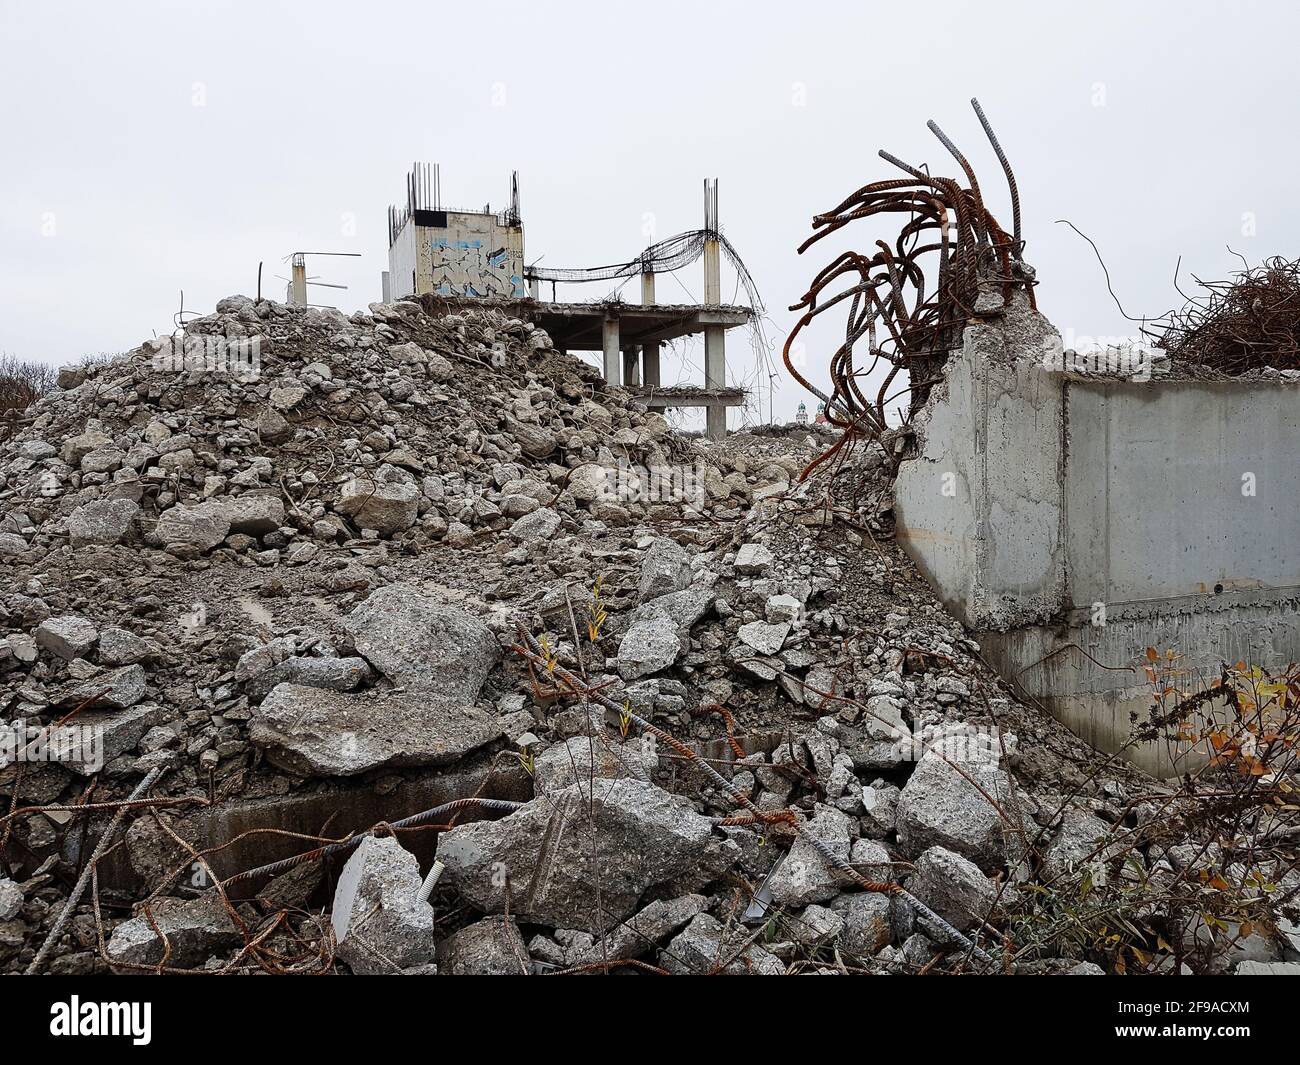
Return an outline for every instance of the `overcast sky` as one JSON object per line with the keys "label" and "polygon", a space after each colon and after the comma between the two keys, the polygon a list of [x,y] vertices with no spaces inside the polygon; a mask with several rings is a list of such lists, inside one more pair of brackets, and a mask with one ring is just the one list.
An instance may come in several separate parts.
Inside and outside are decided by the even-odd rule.
{"label": "overcast sky", "polygon": [[[1128,312],[1158,314],[1174,303],[1173,264],[1209,280],[1239,265],[1225,245],[1249,258],[1300,254],[1294,189],[1300,14],[1286,3],[776,3],[770,2],[532,3],[67,3],[0,0],[0,86],[4,128],[0,191],[0,352],[57,363],[100,351],[121,351],[170,328],[183,288],[186,308],[208,311],[225,294],[255,291],[258,260],[265,261],[264,293],[283,299],[284,257],[296,249],[361,252],[361,258],[308,260],[312,273],[349,290],[314,290],[313,298],[351,311],[379,298],[379,273],[387,265],[386,204],[399,200],[411,160],[441,162],[445,204],[504,207],[510,170],[520,171],[527,260],[551,266],[586,266],[630,259],[649,241],[702,225],[701,178],[719,177],[721,225],[757,279],[779,342],[793,317],[786,311],[833,249],[795,255],[812,217],[867,182],[896,174],[874,154],[879,146],[947,174],[946,155],[924,125],[934,117],[973,161],[994,212],[1010,228],[1004,185],[967,100],[978,95],[1015,167],[1021,192],[1027,260],[1038,269],[1040,306],[1067,337],[1132,334],[1110,298],[1090,247],[1056,219],[1066,216],[1098,242]],[[661,301],[700,296],[700,264],[658,282]],[[729,360],[738,378],[757,377],[750,346],[733,333]],[[776,416],[788,417],[804,394],[792,381],[777,382]],[[859,222],[841,245],[867,249],[887,232]],[[827,352],[808,351],[811,374],[823,379]],[[594,298],[599,286],[568,287],[572,298]],[[684,370],[670,357],[665,384]]]}

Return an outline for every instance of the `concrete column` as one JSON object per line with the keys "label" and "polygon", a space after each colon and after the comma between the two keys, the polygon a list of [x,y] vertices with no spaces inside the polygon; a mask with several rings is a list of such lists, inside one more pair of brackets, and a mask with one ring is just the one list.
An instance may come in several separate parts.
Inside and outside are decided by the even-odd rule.
{"label": "concrete column", "polygon": [[621,370],[620,331],[619,320],[615,317],[607,317],[603,323],[602,335],[603,345],[603,364],[604,376],[608,384],[615,386],[621,385]]}
{"label": "concrete column", "polygon": [[623,377],[625,386],[636,386],[640,384],[640,370],[639,363],[641,350],[639,345],[631,345],[623,350]]}
{"label": "concrete column", "polygon": [[387,303],[392,302],[391,291],[391,283],[389,271],[381,271],[381,280],[382,302]]}
{"label": "concrete column", "polygon": [[535,300],[540,300],[540,280],[536,277],[529,279],[529,297]]}
{"label": "concrete column", "polygon": [[[644,386],[656,388],[660,387],[660,342],[652,341],[644,344],[642,348],[642,374]],[[656,303],[655,276],[654,272],[646,272],[641,274],[641,303],[649,307]]]}
{"label": "concrete column", "polygon": [[291,290],[292,304],[297,307],[307,307],[307,283],[305,269],[305,259],[301,254],[297,254],[292,257],[291,270]]}
{"label": "concrete column", "polygon": [[704,245],[704,304],[708,306],[718,306],[721,301],[720,258],[720,243],[713,239],[706,239]]}
{"label": "concrete column", "polygon": [[[705,326],[704,334],[705,344],[705,389],[726,388],[725,331],[724,327],[717,325]],[[713,440],[722,440],[726,433],[726,406],[708,406],[706,410],[706,435]]]}

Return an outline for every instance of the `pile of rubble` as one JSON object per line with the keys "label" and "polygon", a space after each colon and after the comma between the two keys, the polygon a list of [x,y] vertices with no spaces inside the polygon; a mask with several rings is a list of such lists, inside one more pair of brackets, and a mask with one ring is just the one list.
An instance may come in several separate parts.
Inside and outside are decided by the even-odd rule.
{"label": "pile of rubble", "polygon": [[[52,952],[50,969],[498,973],[589,967],[693,972],[910,971],[983,966],[1031,883],[1125,860],[1097,847],[1111,832],[1159,825],[1156,784],[1112,764],[1004,689],[889,537],[889,487],[880,453],[855,456],[852,515],[799,475],[828,443],[813,432],[735,435],[718,445],[687,441],[526,322],[489,310],[431,317],[409,302],[348,316],[232,297],[187,328],[187,345],[155,340],[106,365],[67,369],[0,458],[0,555],[10,579],[0,597],[0,704],[12,741],[0,780],[0,971],[27,970],[69,899],[74,909]],[[166,772],[104,859],[92,899],[69,890],[121,801],[147,772]],[[1282,963],[1296,946],[1264,929],[1243,936],[1240,961]],[[1135,853],[1146,870],[1201,862],[1149,834]],[[1016,962],[1053,971],[1100,971],[1072,955],[1035,950]],[[346,838],[335,859],[297,861],[235,881],[232,876]],[[391,823],[460,798],[469,802],[418,829]],[[635,718],[680,742],[667,748]]]}

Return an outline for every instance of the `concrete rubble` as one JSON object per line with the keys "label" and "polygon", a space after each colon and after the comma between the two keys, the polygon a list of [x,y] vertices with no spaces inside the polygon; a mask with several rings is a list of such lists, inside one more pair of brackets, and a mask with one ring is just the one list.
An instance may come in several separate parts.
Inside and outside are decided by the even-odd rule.
{"label": "concrete rubble", "polygon": [[[891,537],[892,486],[882,452],[868,449],[845,468],[859,502],[849,521],[824,509],[824,493],[798,476],[835,438],[819,427],[741,432],[715,444],[680,433],[529,324],[492,308],[433,316],[409,302],[347,315],[231,296],[186,331],[214,342],[259,341],[258,372],[168,366],[160,341],[66,375],[0,450],[0,700],[5,718],[42,732],[78,708],[98,747],[16,764],[0,755],[0,802],[50,807],[78,802],[93,775],[97,802],[123,798],[152,767],[168,767],[153,795],[181,802],[130,818],[116,862],[102,870],[106,956],[97,953],[92,899],[83,899],[55,951],[54,971],[95,972],[159,965],[163,931],[169,968],[271,967],[270,951],[295,972],[489,974],[647,966],[672,973],[915,972],[936,964],[968,971],[982,964],[943,924],[1001,957],[989,926],[1027,940],[1043,928],[1032,885],[1124,884],[1124,876],[1233,875],[1233,854],[1204,855],[1175,817],[1142,814],[1154,782],[1120,763],[1095,774],[1097,753],[1000,681]],[[45,939],[102,824],[52,810],[18,816],[0,863],[0,972],[22,971]],[[249,930],[283,917],[259,954],[192,856],[264,825],[311,840],[376,829],[351,849],[241,883],[228,900]],[[292,856],[312,844],[258,837],[207,857],[221,878]],[[1228,956],[1239,973],[1286,968],[1279,923],[1258,920],[1251,949]],[[630,487],[647,468],[698,475],[700,492],[667,499]],[[389,832],[386,823],[471,796],[513,801],[507,812],[460,806],[418,830]],[[1061,953],[1015,959],[1065,973],[1107,959],[1054,944]],[[633,713],[679,741],[753,805],[745,809],[695,760],[632,721]],[[1265,867],[1283,895],[1300,884],[1279,862]],[[545,649],[534,661],[517,652],[519,626]],[[565,687],[563,669],[624,713]],[[1205,948],[1192,929],[1180,963]],[[872,890],[826,860],[849,864]]]}

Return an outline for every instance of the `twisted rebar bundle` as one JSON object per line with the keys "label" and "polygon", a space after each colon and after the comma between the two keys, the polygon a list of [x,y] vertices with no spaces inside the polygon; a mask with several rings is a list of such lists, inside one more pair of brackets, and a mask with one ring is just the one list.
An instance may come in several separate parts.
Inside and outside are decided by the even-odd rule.
{"label": "twisted rebar bundle", "polygon": [[[1006,175],[1012,204],[1013,232],[1008,235],[987,208],[975,173],[965,156],[933,120],[927,125],[959,165],[967,184],[949,177],[934,177],[882,150],[879,156],[905,172],[907,177],[870,183],[812,221],[816,232],[799,247],[799,253],[858,219],[884,214],[907,215],[893,245],[877,239],[873,255],[847,250],[815,275],[808,291],[790,310],[803,312],[787,340],[783,354],[786,367],[798,381],[823,401],[830,423],[873,438],[886,431],[885,409],[900,371],[908,371],[911,379],[903,389],[922,401],[937,368],[960,340],[963,327],[975,315],[996,313],[1010,302],[1014,287],[1025,288],[1033,304],[1033,271],[1023,264],[1018,191],[1011,168],[977,100],[971,101]],[[827,394],[809,382],[793,365],[790,352],[797,337],[819,316],[848,300],[844,340],[830,358],[831,391]],[[883,364],[888,370],[875,396],[867,396],[858,381]],[[855,350],[865,337],[871,362],[864,370],[855,366]],[[982,285],[1001,295],[999,303],[981,302]],[[927,284],[927,264],[934,282]]]}

